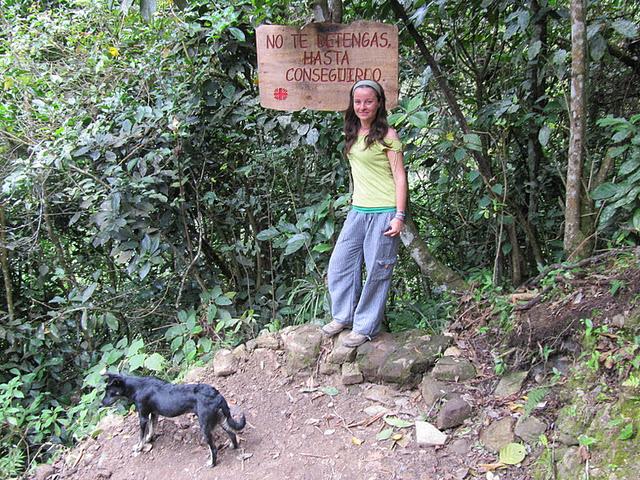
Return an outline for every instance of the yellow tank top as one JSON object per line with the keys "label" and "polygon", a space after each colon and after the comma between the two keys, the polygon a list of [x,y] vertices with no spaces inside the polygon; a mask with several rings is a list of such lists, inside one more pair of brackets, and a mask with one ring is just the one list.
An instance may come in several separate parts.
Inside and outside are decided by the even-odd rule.
{"label": "yellow tank top", "polygon": [[402,144],[399,140],[385,139],[387,145],[377,142],[365,149],[365,136],[360,135],[347,154],[350,163],[354,184],[352,203],[354,207],[377,208],[396,208],[395,185],[387,153],[388,150],[402,153]]}

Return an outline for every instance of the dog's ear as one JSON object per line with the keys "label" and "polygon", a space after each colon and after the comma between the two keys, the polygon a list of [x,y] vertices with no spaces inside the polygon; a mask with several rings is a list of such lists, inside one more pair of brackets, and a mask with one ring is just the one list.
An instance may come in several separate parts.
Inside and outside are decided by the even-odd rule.
{"label": "dog's ear", "polygon": [[122,377],[120,374],[110,373],[106,372],[105,375],[107,379],[107,385],[110,386],[115,386],[122,383]]}

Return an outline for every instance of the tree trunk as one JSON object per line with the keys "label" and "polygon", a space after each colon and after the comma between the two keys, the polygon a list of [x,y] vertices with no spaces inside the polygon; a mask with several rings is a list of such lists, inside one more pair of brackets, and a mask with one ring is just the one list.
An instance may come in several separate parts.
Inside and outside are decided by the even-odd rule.
{"label": "tree trunk", "polygon": [[527,162],[529,177],[528,213],[527,218],[529,222],[533,223],[538,211],[538,198],[539,192],[538,175],[540,166],[544,157],[542,147],[539,140],[540,126],[537,119],[543,116],[543,108],[542,99],[546,88],[544,75],[540,75],[540,59],[545,57],[547,38],[547,15],[541,12],[541,8],[538,0],[530,0],[530,14],[533,21],[530,45],[541,43],[540,52],[534,59],[529,62],[527,76],[530,86],[528,105],[530,111],[535,115],[531,115],[528,124],[527,157]]}
{"label": "tree trunk", "polygon": [[64,250],[57,234],[54,230],[52,220],[50,216],[49,209],[46,187],[43,181],[42,188],[42,213],[46,230],[50,241],[54,246],[56,252],[59,265],[63,268],[65,277],[73,287],[80,287],[73,271],[67,261]]}
{"label": "tree trunk", "polygon": [[312,10],[314,14],[314,21],[319,23],[324,22],[341,23],[342,21],[343,7],[342,0],[312,0]]}
{"label": "tree trunk", "polygon": [[420,236],[416,226],[411,218],[407,218],[404,229],[401,234],[401,239],[404,245],[408,250],[410,255],[417,264],[423,274],[424,274],[437,284],[446,286],[449,291],[461,291],[467,289],[467,286],[463,279],[448,267],[437,260],[432,256],[425,242]]}
{"label": "tree trunk", "polygon": [[6,300],[8,317],[10,321],[13,321],[15,317],[14,303],[13,298],[13,291],[9,266],[8,259],[8,250],[6,246],[6,235],[5,237],[6,224],[4,214],[4,206],[0,203],[0,263],[2,270],[5,289]]}
{"label": "tree trunk", "polygon": [[587,45],[586,30],[586,13],[585,0],[571,0],[571,26],[572,48],[571,79],[570,110],[570,140],[569,144],[566,189],[564,248],[567,257],[582,258],[587,257],[591,249],[589,238],[583,231],[581,198],[583,194],[582,189],[582,180],[585,151],[586,93],[586,49]]}

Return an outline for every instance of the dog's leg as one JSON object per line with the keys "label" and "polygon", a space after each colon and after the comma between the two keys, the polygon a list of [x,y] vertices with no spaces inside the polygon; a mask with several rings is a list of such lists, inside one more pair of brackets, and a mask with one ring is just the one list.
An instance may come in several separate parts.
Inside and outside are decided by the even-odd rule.
{"label": "dog's leg", "polygon": [[203,414],[198,416],[199,424],[200,422],[201,431],[205,438],[210,450],[209,466],[214,467],[217,462],[217,448],[216,448],[213,436],[213,429],[217,421],[216,414],[206,416]]}
{"label": "dog's leg", "polygon": [[151,443],[153,440],[154,434],[157,429],[158,415],[150,412],[149,416],[149,420],[147,428],[147,433],[144,439],[144,443]]}
{"label": "dog's leg", "polygon": [[145,415],[139,412],[140,436],[139,443],[134,446],[133,451],[136,452],[140,452],[142,449],[147,437],[149,429],[149,418]]}
{"label": "dog's leg", "polygon": [[208,442],[210,450],[210,455],[209,466],[214,468],[217,462],[217,449],[213,441],[214,440],[208,440]]}

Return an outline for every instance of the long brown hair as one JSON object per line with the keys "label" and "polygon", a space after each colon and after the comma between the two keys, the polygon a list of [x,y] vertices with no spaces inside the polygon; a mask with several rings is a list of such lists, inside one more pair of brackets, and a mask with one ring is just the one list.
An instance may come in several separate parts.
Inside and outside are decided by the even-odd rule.
{"label": "long brown hair", "polygon": [[389,127],[387,119],[386,100],[384,90],[381,85],[375,82],[379,87],[379,92],[371,86],[354,84],[354,86],[351,90],[348,108],[345,112],[344,128],[345,142],[344,154],[346,156],[357,139],[361,123],[355,112],[354,105],[354,92],[356,88],[370,88],[376,93],[379,104],[377,109],[376,114],[369,131],[365,138],[365,145],[368,149],[373,143],[378,142],[385,144],[384,139],[388,133]]}

